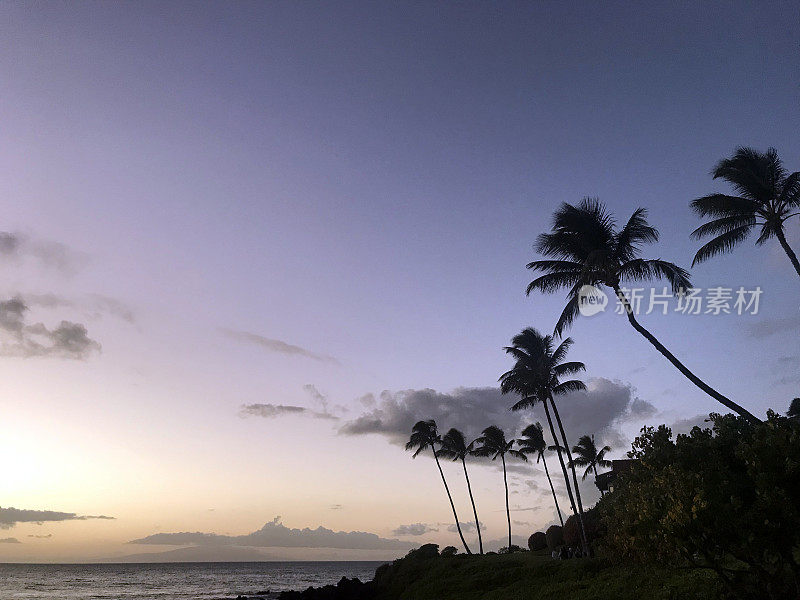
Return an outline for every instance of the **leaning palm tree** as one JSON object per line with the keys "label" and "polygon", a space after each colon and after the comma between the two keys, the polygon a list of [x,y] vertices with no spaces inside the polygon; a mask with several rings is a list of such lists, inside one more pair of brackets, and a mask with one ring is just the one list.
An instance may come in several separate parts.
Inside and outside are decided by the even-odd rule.
{"label": "leaning palm tree", "polygon": [[507,441],[503,430],[496,426],[490,426],[483,430],[482,435],[474,441],[478,445],[472,452],[475,456],[490,457],[494,460],[499,456],[502,460],[505,491],[505,497],[508,525],[508,547],[510,553],[512,544],[512,537],[507,476],[505,457],[506,454],[522,459],[527,462],[527,457],[521,452],[513,449],[514,440]]}
{"label": "leaning palm tree", "polygon": [[[593,471],[596,478],[598,476],[597,467],[606,468],[611,467],[611,461],[605,459],[605,455],[612,450],[608,444],[598,451],[595,442],[594,435],[585,435],[580,438],[572,450],[575,456],[572,462],[573,466],[586,467],[581,480],[585,480],[589,473]],[[601,496],[604,494],[601,489]]]}
{"label": "leaning palm tree", "polygon": [[473,451],[475,442],[466,443],[463,433],[457,429],[452,428],[442,437],[441,448],[436,452],[437,456],[443,457],[455,461],[461,461],[473,510],[478,537],[480,554],[483,554],[482,538],[480,526],[465,460],[467,455]]}
{"label": "leaning palm tree", "polygon": [[541,459],[551,490],[558,517],[562,527],[564,524],[557,498],[546,462],[545,453],[547,446],[544,438],[542,424],[538,422],[528,426],[521,433],[522,437],[517,440],[519,447],[519,451],[527,455],[531,454],[535,454],[537,458],[537,464]]}
{"label": "leaning palm tree", "polygon": [[699,216],[712,219],[693,231],[692,236],[697,240],[707,237],[713,238],[699,249],[693,261],[693,266],[719,254],[729,252],[760,225],[759,235],[755,244],[760,245],[772,238],[777,238],[796,271],[800,276],[800,261],[786,240],[784,224],[789,218],[800,214],[800,171],[788,174],[774,148],[769,148],[764,154],[750,147],[739,147],[731,158],[721,160],[712,171],[713,179],[723,179],[730,183],[736,192],[735,196],[718,193],[710,194],[692,201],[690,206]]}
{"label": "leaning palm tree", "polygon": [[755,416],[708,385],[693,373],[637,321],[630,303],[621,286],[626,281],[645,281],[657,278],[667,279],[675,293],[680,293],[692,287],[687,271],[672,263],[658,259],[646,260],[638,257],[640,246],[658,240],[658,231],[647,223],[645,208],[637,209],[622,229],[617,229],[613,218],[597,199],[585,198],[577,207],[564,203],[555,213],[551,232],[542,234],[537,239],[536,250],[549,259],[533,261],[526,266],[531,270],[545,272],[527,286],[527,295],[536,290],[547,293],[563,288],[568,288],[568,302],[555,327],[555,334],[561,335],[579,314],[581,291],[582,287],[604,285],[612,288],[625,310],[630,324],[695,385],[731,410],[753,422],[759,421]]}
{"label": "leaning palm tree", "polygon": [[405,447],[408,450],[416,449],[411,458],[416,458],[419,454],[428,448],[431,449],[441,476],[453,513],[458,533],[467,553],[472,554],[463,536],[453,500],[436,452],[436,446],[441,445],[441,439],[438,434],[436,422],[432,420],[420,421],[413,426],[411,436]]}
{"label": "leaning palm tree", "polygon": [[[585,389],[585,384],[578,380],[560,381],[563,377],[585,370],[585,365],[579,361],[564,362],[573,340],[567,338],[555,349],[554,338],[540,333],[532,328],[526,328],[512,339],[512,345],[504,350],[515,359],[514,367],[500,377],[502,394],[512,392],[517,394],[522,398],[510,408],[516,410],[531,408],[540,402],[543,406],[565,481],[572,510],[581,525],[581,533],[584,550],[588,552],[588,540],[585,533],[582,502],[575,469],[572,467],[572,478],[574,485],[574,497],[563,456],[562,450],[566,453],[568,462],[572,461],[565,432],[554,400],[554,396]],[[560,444],[550,414],[548,402],[552,408],[561,434]]]}

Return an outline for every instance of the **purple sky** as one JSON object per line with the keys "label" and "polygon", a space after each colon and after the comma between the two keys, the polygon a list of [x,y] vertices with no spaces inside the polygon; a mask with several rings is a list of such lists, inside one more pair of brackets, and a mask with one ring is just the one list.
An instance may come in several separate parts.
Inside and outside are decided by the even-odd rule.
{"label": "purple sky", "polygon": [[[447,522],[449,515],[430,460],[411,461],[391,435],[344,435],[343,425],[393,406],[429,402],[413,390],[493,387],[509,363],[501,349],[525,325],[550,331],[563,305],[563,295],[524,297],[533,242],[558,204],[598,195],[621,220],[643,205],[663,239],[645,253],[689,266],[698,245],[688,234],[699,223],[689,210],[689,200],[727,187],[708,175],[715,162],[739,146],[776,147],[790,171],[800,169],[797,7],[796,3],[687,3],[679,9],[623,3],[154,3],[5,4],[0,9],[0,192],[5,201],[2,229],[22,242],[3,262],[3,300],[19,294],[29,306],[26,322],[55,329],[62,320],[83,324],[102,350],[88,347],[84,361],[50,357],[0,357],[3,453],[23,456],[0,505],[118,517],[12,529],[24,543],[0,549],[0,557],[49,560],[117,556],[137,550],[120,544],[159,532],[205,530],[233,536],[250,534],[280,514],[288,526],[368,531],[390,539],[400,525]],[[798,282],[779,246],[756,249],[750,239],[736,252],[693,269],[695,286],[763,287],[758,316],[642,316],[640,320],[704,379],[758,415],[770,407],[783,411],[800,386]],[[619,315],[606,314],[575,322],[573,358],[584,361],[597,398],[626,399],[596,425],[619,445],[643,424],[690,419],[721,408],[673,370]],[[502,503],[494,469],[476,467],[491,538],[502,538]],[[542,505],[520,534],[553,519],[547,497],[526,492],[519,506]],[[293,450],[296,439],[316,438],[322,458],[311,461]],[[443,501],[432,505],[404,492],[413,481]],[[28,528],[69,528],[47,541],[19,534]],[[120,470],[138,475],[126,484],[107,484]],[[799,221],[787,224],[794,248],[800,246]],[[432,539],[451,544],[454,536],[439,526]],[[653,407],[633,411],[634,397]]]}

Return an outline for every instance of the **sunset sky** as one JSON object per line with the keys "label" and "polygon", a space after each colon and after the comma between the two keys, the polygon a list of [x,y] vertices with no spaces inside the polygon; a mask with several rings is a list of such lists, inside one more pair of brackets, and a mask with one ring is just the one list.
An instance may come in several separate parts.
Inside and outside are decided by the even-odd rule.
{"label": "sunset sky", "polygon": [[[800,170],[797,3],[685,3],[678,9],[621,3],[314,3],[8,2],[0,5],[0,370],[0,561],[90,561],[175,551],[169,558],[385,559],[426,541],[457,544],[444,490],[431,457],[412,459],[402,446],[415,419],[431,417],[472,437],[497,423],[510,435],[544,414],[511,412],[496,388],[498,376],[511,366],[501,347],[527,325],[549,333],[564,305],[564,294],[525,296],[534,241],[559,203],[596,195],[622,220],[643,205],[663,238],[644,253],[689,267],[699,244],[688,236],[700,223],[688,208],[691,199],[728,188],[708,175],[715,163],[742,145],[777,148],[789,171]],[[783,412],[800,388],[800,289],[790,263],[777,244],[756,249],[753,237],[733,253],[692,269],[696,287],[762,288],[758,315],[642,315],[639,320],[710,384],[761,417],[769,407]],[[721,406],[692,386],[612,309],[574,324],[572,359],[586,362],[588,391],[560,400],[569,436],[593,433],[621,457],[642,424],[668,423],[684,431]],[[511,473],[514,530],[522,539],[556,519],[541,465],[514,463]],[[506,532],[501,472],[494,463],[470,463],[479,517],[495,550]],[[444,464],[463,522],[472,518],[460,467]],[[786,224],[794,249],[800,247],[800,221]],[[598,494],[588,477],[582,489],[590,501]]]}

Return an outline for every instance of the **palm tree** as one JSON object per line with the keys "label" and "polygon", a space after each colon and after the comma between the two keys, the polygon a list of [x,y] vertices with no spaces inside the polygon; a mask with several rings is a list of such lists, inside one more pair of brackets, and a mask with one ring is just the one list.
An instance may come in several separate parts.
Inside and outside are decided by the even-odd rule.
{"label": "palm tree", "polygon": [[475,442],[473,441],[467,446],[463,433],[457,429],[452,428],[442,437],[441,448],[435,453],[439,456],[455,461],[461,461],[473,510],[478,537],[480,554],[483,554],[482,538],[479,521],[469,479],[465,461],[466,456],[473,451]]}
{"label": "palm tree", "polygon": [[502,460],[505,491],[505,497],[508,525],[508,544],[509,552],[511,551],[512,541],[511,524],[509,502],[509,497],[505,456],[507,454],[521,459],[527,462],[527,457],[521,452],[513,449],[514,440],[507,441],[503,430],[496,426],[490,426],[483,430],[482,435],[474,441],[478,445],[472,452],[475,456],[490,457],[494,460],[499,456]]}
{"label": "palm tree", "polygon": [[[597,478],[597,467],[608,468],[612,465],[611,461],[605,459],[606,453],[611,451],[611,447],[607,445],[598,451],[595,442],[594,435],[584,435],[579,439],[577,444],[573,447],[572,451],[575,455],[572,466],[586,467],[581,479],[584,480],[592,470]],[[601,496],[604,495],[601,489]]]}
{"label": "palm tree", "polygon": [[555,327],[555,334],[560,335],[574,320],[579,313],[580,291],[582,287],[604,285],[612,288],[625,310],[630,324],[695,385],[731,410],[753,422],[760,421],[745,409],[713,389],[694,374],[637,321],[627,297],[620,287],[624,281],[644,281],[664,277],[671,285],[674,293],[680,293],[691,287],[687,271],[672,263],[658,259],[646,260],[638,257],[641,245],[658,240],[658,231],[647,223],[645,209],[638,208],[619,231],[613,218],[597,199],[585,198],[577,207],[565,203],[556,211],[551,232],[542,234],[537,239],[536,250],[550,259],[533,261],[526,266],[531,270],[545,272],[527,286],[527,295],[536,290],[547,293],[563,288],[568,288],[568,302]]}
{"label": "palm tree", "polygon": [[701,217],[710,217],[711,220],[697,228],[691,235],[696,239],[712,237],[696,254],[693,265],[704,261],[716,255],[729,252],[760,225],[759,236],[755,243],[759,246],[769,239],[776,237],[800,277],[800,262],[785,238],[784,224],[789,218],[800,214],[800,171],[788,174],[774,148],[769,148],[764,154],[750,147],[739,147],[731,158],[721,160],[712,171],[713,179],[723,179],[730,183],[738,195],[734,196],[716,193],[693,200],[690,207]]}
{"label": "palm tree", "polygon": [[432,420],[420,421],[413,426],[411,436],[405,447],[408,450],[416,449],[411,458],[415,458],[422,452],[430,447],[437,464],[454,516],[457,529],[459,535],[467,553],[472,554],[462,533],[453,500],[436,452],[436,446],[441,444],[441,439],[438,434],[436,422]]}
{"label": "palm tree", "polygon": [[547,447],[544,437],[541,423],[537,422],[528,426],[521,433],[522,437],[516,441],[519,446],[519,451],[525,454],[535,454],[537,458],[537,464],[541,459],[551,490],[558,517],[562,527],[564,524],[557,498],[545,459],[545,451]]}
{"label": "palm tree", "polygon": [[[559,459],[573,513],[577,516],[580,525],[584,550],[588,552],[588,540],[585,534],[582,501],[575,471],[572,467],[572,477],[574,485],[574,497],[566,467],[561,450],[566,451],[568,462],[572,461],[565,432],[554,400],[554,396],[585,389],[585,384],[578,380],[561,381],[562,377],[585,370],[585,365],[579,361],[565,362],[568,351],[573,342],[568,337],[555,349],[553,337],[542,334],[532,328],[527,328],[512,339],[512,345],[504,350],[515,359],[515,366],[500,377],[502,394],[512,392],[521,396],[521,400],[511,407],[514,411],[534,407],[538,402],[543,405],[550,430],[555,443],[554,447]],[[561,446],[550,415],[548,401],[553,410],[561,435]]]}

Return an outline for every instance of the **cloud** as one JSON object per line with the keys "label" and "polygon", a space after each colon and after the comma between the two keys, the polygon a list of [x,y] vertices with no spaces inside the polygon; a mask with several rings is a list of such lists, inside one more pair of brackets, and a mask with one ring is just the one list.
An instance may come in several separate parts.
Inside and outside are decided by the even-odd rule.
{"label": "cloud", "polygon": [[800,315],[794,315],[790,316],[777,318],[766,318],[753,323],[747,323],[745,326],[745,332],[749,337],[757,339],[763,339],[783,332],[795,333],[800,327]]}
{"label": "cloud", "polygon": [[0,543],[18,544],[22,543],[19,540],[13,537],[8,537],[6,538],[0,538]]}
{"label": "cloud", "polygon": [[328,507],[330,511],[331,510],[341,510],[343,509],[343,505],[339,504],[333,504]]}
{"label": "cloud", "polygon": [[0,232],[0,258],[12,262],[21,262],[31,259],[48,268],[54,269],[71,275],[86,262],[86,257],[72,250],[62,243],[44,239],[17,232]]}
{"label": "cloud", "polygon": [[0,302],[0,356],[9,356],[29,358],[42,356],[75,359],[85,359],[94,351],[100,351],[100,344],[88,337],[88,331],[84,325],[64,320],[52,330],[41,323],[27,324],[26,315],[29,309],[21,298],[15,297],[9,300]]}
{"label": "cloud", "polygon": [[232,339],[245,343],[253,344],[272,352],[294,356],[299,356],[327,363],[339,364],[339,361],[333,357],[311,351],[301,347],[280,340],[269,338],[253,333],[241,331],[225,329],[221,329],[222,333]]}
{"label": "cloud", "polygon": [[90,294],[75,298],[71,298],[50,293],[44,294],[35,294],[24,293],[15,295],[29,307],[35,306],[49,309],[62,308],[69,308],[78,310],[90,318],[96,319],[107,314],[131,323],[135,322],[135,315],[133,309],[117,299],[99,294]]}
{"label": "cloud", "polygon": [[712,424],[708,422],[709,416],[708,414],[700,414],[692,417],[677,420],[670,425],[671,428],[674,435],[682,433],[689,433],[696,425],[702,429],[712,428]]}
{"label": "cloud", "polygon": [[[460,522],[462,532],[469,533],[476,531],[475,522]],[[449,532],[455,533],[459,530],[454,523],[448,525],[447,530]],[[485,531],[486,527],[484,523],[480,522],[481,531]]]}
{"label": "cloud", "polygon": [[[525,425],[538,420],[544,425],[548,442],[550,437],[543,409],[539,407],[529,410],[513,412],[508,409],[517,400],[510,396],[503,396],[498,388],[458,388],[447,394],[430,389],[410,390],[395,392],[383,391],[373,407],[369,407],[359,416],[344,423],[338,431],[343,435],[377,434],[384,436],[393,444],[404,445],[414,423],[422,419],[435,419],[441,431],[454,427],[460,429],[468,439],[475,438],[487,425],[496,425],[502,428],[508,437],[518,434]],[[584,434],[593,433],[601,440],[610,440],[617,445],[623,439],[617,427],[628,421],[640,421],[657,411],[649,402],[636,397],[632,386],[602,378],[594,378],[587,381],[587,391],[575,392],[559,398],[557,402],[567,435],[572,439]],[[527,467],[518,464],[518,472],[523,473]]]}
{"label": "cloud", "polygon": [[320,392],[313,384],[307,384],[302,387],[311,397],[314,402],[320,405],[321,410],[315,410],[304,407],[292,405],[278,405],[267,403],[246,404],[241,406],[239,413],[241,417],[246,417],[253,416],[267,418],[275,418],[290,415],[303,415],[321,419],[326,419],[337,420],[341,418],[331,411],[341,412],[340,413],[347,411],[345,407],[338,405],[329,408],[327,397]]}
{"label": "cloud", "polygon": [[244,547],[329,548],[371,550],[381,549],[388,550],[404,550],[412,547],[409,543],[394,539],[382,538],[372,533],[356,531],[334,531],[323,527],[298,529],[285,527],[280,521],[280,517],[276,517],[273,521],[269,522],[261,529],[246,535],[234,536],[197,532],[159,533],[129,542],[131,544],[141,544],[187,546],[240,546]]}
{"label": "cloud", "polygon": [[413,523],[406,525],[401,525],[394,529],[392,533],[396,536],[418,536],[426,534],[426,533],[438,531],[438,529],[432,528],[428,524],[420,523]]}
{"label": "cloud", "polygon": [[36,535],[30,534],[26,537],[40,539],[49,539],[53,537],[53,535],[52,534],[40,535]]}
{"label": "cloud", "polygon": [[18,523],[25,522],[39,523],[53,521],[82,520],[94,519],[109,520],[113,520],[116,518],[103,515],[79,515],[72,513],[44,510],[36,510],[18,509],[13,507],[5,508],[0,507],[0,529],[8,529],[13,527]]}

